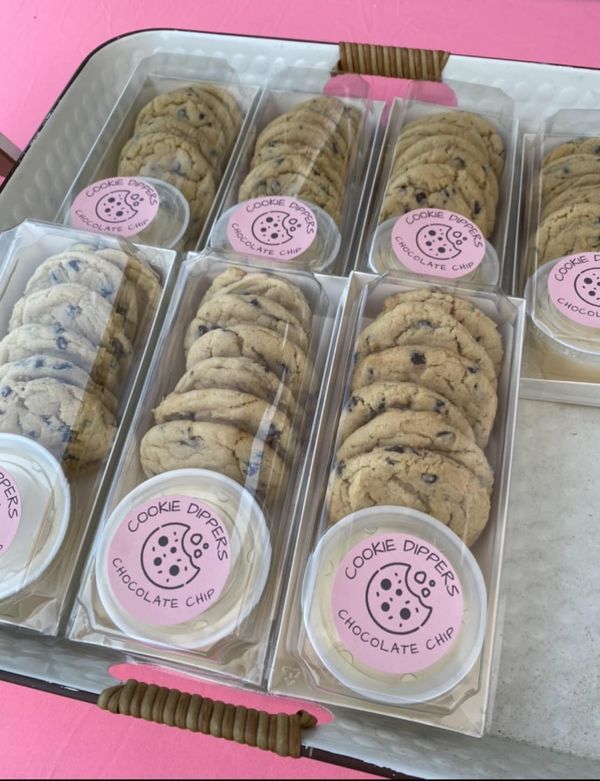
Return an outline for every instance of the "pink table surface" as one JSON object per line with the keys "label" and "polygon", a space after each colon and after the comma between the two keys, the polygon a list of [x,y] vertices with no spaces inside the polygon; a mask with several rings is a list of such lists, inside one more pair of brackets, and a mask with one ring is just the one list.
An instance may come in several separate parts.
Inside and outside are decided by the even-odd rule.
{"label": "pink table surface", "polygon": [[[278,3],[273,0],[168,0],[120,0],[33,0],[0,4],[0,70],[0,131],[23,148],[81,61],[92,49],[113,36],[143,28],[164,27],[287,37],[311,40],[347,40],[450,50],[455,53],[595,67],[600,67],[597,33],[600,26],[600,3],[596,0],[345,0],[307,0],[295,3]],[[360,778],[366,775],[309,760],[283,760],[260,751],[193,734],[105,714],[89,705],[8,684],[0,684],[0,777],[15,778],[223,777],[270,778]]]}

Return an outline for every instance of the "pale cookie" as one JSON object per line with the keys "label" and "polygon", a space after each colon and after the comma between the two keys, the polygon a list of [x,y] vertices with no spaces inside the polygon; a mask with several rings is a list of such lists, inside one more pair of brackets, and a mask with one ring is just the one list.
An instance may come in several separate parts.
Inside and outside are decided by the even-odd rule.
{"label": "pale cookie", "polygon": [[302,290],[282,277],[261,272],[249,272],[237,267],[232,267],[221,273],[215,278],[202,300],[205,301],[217,295],[225,293],[230,294],[257,295],[277,303],[290,312],[299,322],[304,330],[308,332],[311,326],[312,314]]}
{"label": "pale cookie", "polygon": [[438,453],[457,462],[473,473],[484,487],[491,491],[494,480],[493,472],[481,448],[471,439],[443,421],[433,412],[422,412],[394,410],[382,413],[355,431],[343,442],[336,455],[336,461],[341,462],[378,448],[394,452],[428,451]]}
{"label": "pale cookie", "polygon": [[249,489],[274,498],[280,489],[284,476],[284,464],[274,451],[262,442],[232,426],[217,423],[182,421],[171,421],[152,427],[143,437],[140,447],[140,459],[144,473],[148,477],[175,469],[190,468],[210,469],[225,475]]}
{"label": "pale cookie", "polygon": [[570,205],[583,204],[600,204],[600,183],[595,185],[582,186],[576,183],[559,193],[548,198],[543,204],[541,215],[542,221],[552,213]]}
{"label": "pale cookie", "polygon": [[308,157],[301,155],[279,156],[258,165],[250,171],[242,183],[239,190],[240,199],[245,200],[258,195],[266,182],[284,181],[284,177],[294,177],[306,183],[306,188],[311,184],[324,193],[331,202],[340,203],[343,197],[344,187],[341,176],[333,171],[319,165]]}
{"label": "pale cookie", "polygon": [[189,121],[177,119],[171,116],[165,116],[148,119],[136,130],[138,136],[154,133],[162,133],[176,136],[185,139],[196,146],[204,157],[209,163],[214,174],[219,177],[223,170],[226,153],[226,148],[222,132],[214,128],[204,128],[200,131]]}
{"label": "pale cookie", "polygon": [[466,169],[457,169],[449,165],[432,163],[408,168],[394,178],[387,186],[380,221],[384,221],[391,216],[400,215],[414,209],[427,206],[441,208],[456,212],[468,218],[478,226],[487,239],[493,230],[495,214],[486,195]]}
{"label": "pale cookie", "polygon": [[356,364],[351,385],[352,391],[377,382],[416,382],[445,397],[460,408],[471,425],[478,445],[485,449],[492,429],[497,407],[497,396],[494,386],[479,369],[477,365],[460,358],[457,354],[439,348],[415,345],[396,347],[366,356]]}
{"label": "pale cookie", "polygon": [[215,329],[205,334],[192,344],[187,356],[186,368],[189,369],[202,360],[214,357],[246,357],[263,365],[279,377],[297,398],[301,388],[310,381],[310,367],[305,353],[289,340],[284,340],[275,332],[259,326],[244,324]]}
{"label": "pale cookie", "polygon": [[80,334],[95,346],[103,346],[125,365],[132,358],[133,348],[123,329],[123,318],[115,312],[110,304],[98,294],[81,285],[68,283],[39,291],[20,299],[15,306],[9,322],[9,330],[13,331],[23,325],[32,324],[59,326]]}
{"label": "pale cookie", "polygon": [[3,384],[0,390],[0,431],[19,434],[29,437],[50,450],[54,455],[75,466],[99,462],[105,457],[112,444],[116,431],[115,418],[97,398],[74,385],[67,384],[51,378],[44,378],[22,383]]}
{"label": "pale cookie", "polygon": [[138,302],[135,288],[115,265],[93,253],[83,252],[66,252],[49,258],[40,265],[29,280],[25,289],[26,295],[61,284],[72,283],[83,285],[93,291],[112,304],[116,312],[124,318],[126,335],[134,340],[138,326]]}
{"label": "pale cookie", "polygon": [[447,314],[438,307],[435,302],[423,302],[405,301],[383,312],[366,328],[362,331],[358,339],[355,353],[358,360],[371,353],[377,353],[395,346],[417,344],[438,347],[455,352],[463,359],[477,366],[495,387],[496,375],[494,367],[489,356],[484,348],[457,319]]}
{"label": "pale cookie", "polygon": [[490,500],[488,491],[469,470],[446,457],[425,451],[419,455],[376,449],[369,453],[339,463],[331,477],[329,488],[329,520],[333,523],[353,512],[369,507],[381,505],[395,505],[409,507],[427,513],[446,525],[469,547],[475,542],[485,527],[490,514]]}
{"label": "pale cookie", "polygon": [[314,126],[310,128],[305,127],[290,126],[282,133],[256,147],[251,162],[251,169],[260,164],[286,154],[296,154],[300,152],[318,163],[338,172],[346,180],[346,171],[349,160],[346,155],[342,153],[340,147],[324,129]]}
{"label": "pale cookie", "polygon": [[567,178],[556,184],[551,193],[546,198],[542,199],[542,206],[563,194],[564,192],[592,186],[600,186],[600,172],[596,173],[591,173],[573,177]]}
{"label": "pale cookie", "polygon": [[469,139],[469,132],[465,135],[457,128],[450,128],[434,135],[421,137],[417,134],[408,134],[405,138],[401,133],[397,141],[393,160],[392,171],[399,173],[402,167],[406,167],[415,159],[420,159],[423,155],[432,153],[437,150],[441,150],[448,155],[450,160],[455,160],[459,167],[465,167],[467,160],[475,162],[485,167],[490,166],[488,153],[482,147],[473,144]]}
{"label": "pale cookie", "polygon": [[175,387],[174,392],[183,394],[190,391],[216,388],[227,389],[256,396],[272,404],[290,415],[294,413],[295,403],[291,390],[270,370],[262,364],[245,357],[215,357],[202,360],[192,366],[181,378]]}
{"label": "pale cookie", "polygon": [[287,133],[292,126],[300,129],[309,129],[318,128],[327,133],[344,157],[348,157],[350,149],[344,129],[334,120],[317,111],[300,105],[291,111],[279,116],[265,127],[259,135],[256,142],[255,149],[259,149],[268,142]]}
{"label": "pale cookie", "polygon": [[147,103],[140,111],[136,120],[135,132],[147,122],[155,118],[170,116],[191,123],[196,129],[213,128],[221,132],[226,140],[225,132],[220,118],[206,101],[205,96],[201,96],[191,87],[187,86],[159,95]]}
{"label": "pale cookie", "polygon": [[544,156],[542,167],[543,168],[561,158],[577,154],[592,154],[600,156],[600,137],[579,137],[560,144]]}
{"label": "pale cookie", "polygon": [[208,93],[218,98],[225,106],[237,133],[241,127],[243,120],[243,114],[235,98],[230,90],[224,86],[208,83],[200,85],[204,94]]}
{"label": "pale cookie", "polygon": [[257,181],[251,193],[245,199],[240,191],[238,199],[242,200],[255,197],[284,195],[297,198],[315,204],[326,211],[338,223],[341,216],[341,203],[339,198],[326,189],[321,187],[313,181],[299,174],[283,174],[279,175],[265,175]]}
{"label": "pale cookie", "polygon": [[481,115],[470,112],[460,111],[453,111],[449,112],[439,113],[412,122],[405,126],[405,130],[415,127],[422,128],[427,125],[440,126],[457,126],[462,130],[473,129],[481,139],[487,151],[493,169],[499,182],[503,172],[505,160],[505,148],[503,139],[493,125]]}
{"label": "pale cookie", "polygon": [[203,106],[207,106],[217,118],[218,124],[222,130],[227,151],[232,148],[239,129],[222,99],[209,89],[206,89],[204,85],[194,85],[190,85],[189,89],[196,95]]}
{"label": "pale cookie", "polygon": [[542,196],[543,200],[548,199],[556,190],[564,185],[566,181],[569,181],[578,177],[596,174],[600,174],[600,156],[592,154],[575,153],[558,159],[543,168],[541,176],[542,180]]}
{"label": "pale cookie", "polygon": [[274,301],[256,295],[248,296],[224,293],[210,298],[202,302],[193,321],[189,324],[184,341],[184,349],[188,351],[194,341],[208,331],[218,326],[223,327],[245,323],[259,326],[274,331],[284,340],[293,342],[306,352],[309,344],[308,335],[293,315]]}
{"label": "pale cookie", "polygon": [[541,223],[536,236],[536,250],[539,264],[577,251],[584,251],[584,249],[574,249],[583,236],[589,236],[590,241],[594,244],[594,237],[598,237],[597,241],[600,242],[600,204],[571,204],[548,215]]}
{"label": "pale cookie", "polygon": [[121,371],[120,361],[111,353],[103,347],[97,348],[81,335],[57,325],[28,324],[13,330],[0,341],[0,364],[11,363],[37,354],[70,361],[78,366],[91,376],[93,380],[101,386],[106,385],[115,395],[119,391]]}
{"label": "pale cookie", "polygon": [[379,415],[392,410],[423,412],[429,412],[435,415],[441,426],[449,426],[459,431],[469,439],[474,440],[474,435],[471,426],[460,409],[446,398],[420,385],[409,382],[381,382],[354,389],[342,413],[339,428],[340,442],[344,441],[355,431]]}
{"label": "pale cookie", "polygon": [[162,423],[171,420],[194,420],[230,424],[266,443],[284,456],[289,449],[293,455],[295,443],[291,435],[291,424],[287,415],[271,404],[253,395],[223,388],[211,389],[194,390],[184,393],[174,392],[165,397],[154,411],[155,422]]}
{"label": "pale cookie", "polygon": [[417,290],[409,290],[395,294],[387,298],[384,303],[384,310],[389,310],[404,302],[424,302],[431,303],[453,317],[466,328],[475,339],[485,349],[493,363],[496,375],[500,374],[503,357],[502,337],[498,330],[497,324],[480,309],[465,298],[456,296],[431,288],[422,288]]}
{"label": "pale cookie", "polygon": [[44,378],[50,378],[76,386],[92,394],[100,400],[108,410],[114,414],[117,412],[118,404],[117,398],[107,387],[98,385],[90,376],[87,371],[64,357],[59,357],[37,354],[33,354],[21,359],[0,365],[0,384],[21,383]]}

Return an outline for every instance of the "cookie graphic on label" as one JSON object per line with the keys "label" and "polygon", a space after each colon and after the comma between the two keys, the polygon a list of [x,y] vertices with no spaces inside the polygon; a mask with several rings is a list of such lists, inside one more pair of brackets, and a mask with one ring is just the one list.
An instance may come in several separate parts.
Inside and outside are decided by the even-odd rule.
{"label": "cookie graphic on label", "polygon": [[435,223],[424,226],[417,232],[416,239],[417,246],[422,253],[428,257],[436,260],[453,259],[460,255],[462,250],[461,248],[467,237],[461,230],[442,224]]}
{"label": "cookie graphic on label", "polygon": [[577,276],[574,283],[575,291],[580,299],[587,303],[600,308],[600,267],[594,267],[581,272]]}
{"label": "cookie graphic on label", "polygon": [[113,190],[107,193],[99,199],[96,205],[96,214],[102,221],[113,223],[121,223],[133,218],[138,213],[140,206],[144,200],[139,194],[125,189]]}
{"label": "cookie graphic on label", "polygon": [[200,573],[200,561],[204,552],[209,546],[200,533],[191,533],[190,525],[174,522],[160,526],[151,533],[143,544],[141,555],[141,563],[144,574],[154,585],[164,589],[179,589],[191,582]]}
{"label": "cookie graphic on label", "polygon": [[420,572],[411,577],[411,566],[400,562],[385,565],[375,572],[369,581],[366,592],[366,602],[369,615],[380,628],[389,633],[403,635],[411,634],[423,626],[431,616],[432,608],[426,605],[422,600],[431,594],[430,590],[425,584],[421,590],[422,598],[409,581],[414,580],[419,586]]}
{"label": "cookie graphic on label", "polygon": [[299,220],[285,211],[277,210],[271,210],[260,215],[252,222],[252,234],[260,243],[271,246],[281,245],[289,242],[300,225]]}

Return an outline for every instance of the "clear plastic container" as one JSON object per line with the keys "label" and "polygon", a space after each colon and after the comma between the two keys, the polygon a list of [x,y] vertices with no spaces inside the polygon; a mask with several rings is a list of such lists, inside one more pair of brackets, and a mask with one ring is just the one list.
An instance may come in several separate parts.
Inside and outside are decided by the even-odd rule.
{"label": "clear plastic container", "polygon": [[[181,192],[188,204],[189,220],[184,233],[180,235],[184,214],[167,187],[160,192],[167,207],[137,240],[157,246],[192,249],[201,242],[222,196],[221,184],[228,180],[228,172],[235,160],[258,89],[238,84],[233,71],[223,59],[202,56],[194,57],[160,53],[142,59],[131,76],[58,210],[57,220],[68,224],[74,199],[91,184],[109,178],[122,177],[125,181],[132,177],[159,179]],[[199,98],[193,95],[170,102],[166,96],[189,88],[203,90]],[[206,108],[198,118],[191,115],[200,104]]]}
{"label": "clear plastic container", "polygon": [[0,273],[0,462],[22,500],[21,518],[13,540],[0,560],[4,587],[0,591],[0,621],[54,635],[58,630],[87,533],[92,523],[113,452],[155,327],[165,285],[174,260],[174,252],[140,248],[121,241],[50,224],[28,221],[0,236],[0,254],[4,260]]}
{"label": "clear plastic container", "polygon": [[536,271],[527,282],[525,289],[529,319],[528,330],[531,340],[527,357],[529,361],[544,377],[585,382],[600,382],[600,256],[589,252],[547,263]]}
{"label": "clear plastic container", "polygon": [[[258,683],[264,674],[266,657],[292,549],[305,472],[312,460],[316,418],[336,330],[337,302],[346,282],[333,279],[329,296],[315,277],[306,273],[273,271],[238,256],[235,262],[209,250],[184,260],[117,468],[71,619],[70,639],[131,651]],[[183,503],[205,504],[218,521],[227,549],[233,553],[225,570],[213,561],[211,586],[200,589],[206,601],[195,602],[197,585],[204,582],[202,573],[187,583],[182,570],[197,549],[192,536],[205,532],[192,526],[186,537],[180,509],[168,506],[172,498]],[[181,533],[177,542],[163,546],[170,572],[165,571],[155,527],[145,523],[137,548],[149,541],[142,558],[147,576],[134,569],[135,555],[129,564],[118,563],[119,577],[114,572],[113,540],[121,539],[119,551],[127,547],[119,530],[140,512],[155,513],[143,505],[158,499],[166,517]],[[165,601],[158,616],[127,609],[114,596],[130,584],[122,581],[124,565],[136,583],[144,582],[139,601],[143,609],[147,592],[161,594]],[[170,604],[172,585],[185,595],[176,608]],[[193,613],[199,603],[207,612]]]}
{"label": "clear plastic container", "polygon": [[408,705],[438,698],[455,687],[472,668],[481,652],[486,626],[487,597],[484,580],[475,558],[454,533],[430,516],[410,508],[378,506],[356,512],[332,526],[320,540],[308,563],[303,585],[302,600],[304,623],[310,640],[321,661],[334,677],[359,696],[394,705]]}
{"label": "clear plastic container", "polygon": [[[430,287],[417,280],[352,272],[341,322],[329,395],[323,410],[320,427],[337,433],[323,437],[310,474],[286,604],[270,678],[270,690],[284,695],[319,699],[329,704],[442,726],[452,723],[471,735],[483,732],[491,688],[499,589],[525,318],[525,302],[461,283]],[[451,583],[454,576],[461,581],[464,600],[460,611],[451,598],[438,600],[440,582]],[[413,555],[423,544],[432,555],[421,567]],[[405,550],[403,541],[389,542],[400,535],[418,540]],[[393,569],[393,577],[375,578],[381,567]],[[482,429],[480,416],[485,407],[493,411]],[[473,390],[462,396],[459,390],[463,382]],[[430,623],[437,614],[449,625]],[[428,568],[439,564],[437,576]],[[403,559],[394,558],[400,545]],[[391,619],[395,632],[385,630]]]}
{"label": "clear plastic container", "polygon": [[[512,100],[499,89],[475,84],[447,81],[447,85],[457,98],[453,106],[422,102],[411,97],[417,93],[415,87],[410,91],[408,100],[396,99],[390,113],[378,165],[371,203],[369,208],[370,218],[363,235],[359,267],[378,273],[393,271],[400,276],[423,276],[425,281],[439,281],[440,277],[452,281],[461,280],[483,285],[500,283],[503,272],[504,258],[508,248],[508,231],[518,125],[514,117]],[[420,264],[412,267],[399,257],[392,240],[394,221],[424,209],[447,212],[444,217],[435,219],[435,223],[444,226],[444,241],[454,225],[447,220],[449,215],[465,220],[471,231],[480,231],[483,240],[490,242],[483,256],[467,243],[468,252],[463,247],[458,258],[461,262],[445,269],[439,267],[432,275],[431,268]],[[487,130],[482,130],[478,137],[475,128],[461,126],[457,133],[453,121],[440,126],[439,134],[415,134],[411,145],[402,150],[403,154],[397,160],[396,145],[409,123],[461,111],[469,112],[480,117],[494,129],[503,142],[503,166],[500,171],[500,156],[496,150],[492,155],[484,137]],[[433,187],[434,177],[453,168],[460,173],[465,171],[473,191],[466,189],[474,205],[468,212],[466,201],[461,212],[459,199],[436,200],[438,192],[418,192],[419,186]],[[414,182],[415,205],[409,212],[404,202],[396,204],[387,191],[408,169],[426,173],[424,182],[419,179]],[[443,181],[439,187],[439,193],[448,193],[453,186],[445,189]],[[492,212],[495,216],[493,230],[489,229]],[[486,188],[482,187],[480,177],[485,177]],[[414,253],[421,249],[415,243]],[[483,198],[483,205],[478,203],[477,198]]]}
{"label": "clear plastic container", "polygon": [[[220,214],[209,237],[209,245],[215,249],[249,254],[278,264],[283,268],[332,273],[340,272],[347,252],[358,229],[357,216],[366,185],[366,175],[382,106],[366,102],[367,86],[363,79],[341,80],[339,89],[327,73],[290,70],[296,84],[324,83],[323,91],[295,91],[271,88],[265,91],[256,110],[252,132],[248,134],[241,151],[237,166],[224,198]],[[278,84],[286,84],[286,71],[276,76]]]}

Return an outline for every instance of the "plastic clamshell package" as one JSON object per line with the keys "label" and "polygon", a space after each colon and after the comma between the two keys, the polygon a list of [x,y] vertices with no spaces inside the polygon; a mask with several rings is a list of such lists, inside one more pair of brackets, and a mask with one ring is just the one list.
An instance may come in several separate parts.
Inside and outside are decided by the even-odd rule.
{"label": "plastic clamshell package", "polygon": [[[383,103],[366,100],[368,85],[359,77],[354,77],[350,82],[333,78],[328,81],[329,74],[291,68],[277,77],[274,84],[264,91],[257,106],[252,124],[246,135],[231,179],[209,237],[210,247],[221,250],[232,250],[230,225],[234,227],[243,212],[239,194],[245,179],[253,169],[252,162],[256,152],[255,145],[262,132],[275,120],[309,100],[327,97],[340,99],[348,106],[360,112],[359,124],[350,148],[343,185],[344,193],[341,209],[341,220],[338,225],[330,214],[310,199],[285,190],[280,195],[305,204],[312,210],[316,224],[315,236],[306,248],[299,245],[298,254],[283,257],[281,266],[320,273],[343,274],[351,246],[359,230],[364,215],[356,219],[364,200],[369,178],[366,174],[370,171],[377,153],[377,142],[383,107]],[[317,157],[326,177],[332,175],[329,171],[327,157],[338,142],[330,128],[320,135],[313,130],[312,140],[306,141],[315,157],[314,167]],[[242,239],[246,246],[252,245],[258,257],[278,259],[275,252],[279,247],[265,247],[252,235],[244,235]],[[327,83],[323,91],[308,91],[310,82]],[[290,132],[296,138],[291,128],[283,130],[275,140],[285,139]],[[295,85],[290,89],[282,89],[283,85],[290,83],[294,85],[302,84],[306,91],[299,91]],[[277,200],[277,195],[270,195],[260,200]],[[297,177],[298,183],[291,188],[302,186],[301,177]],[[324,176],[316,167],[317,176]],[[343,86],[335,87],[338,80]],[[287,245],[280,248],[283,252]]]}
{"label": "plastic clamshell package", "polygon": [[[198,255],[188,255],[181,268],[170,305],[116,470],[70,623],[69,638],[130,651],[202,669],[204,673],[260,683],[264,676],[270,634],[273,629],[296,529],[297,507],[301,500],[305,474],[311,460],[320,400],[325,388],[322,378],[327,374],[337,326],[338,304],[346,289],[346,280],[297,272],[272,271],[241,257],[236,262],[209,249]],[[185,372],[183,342],[201,300],[215,279],[225,272],[235,275],[240,268],[242,272],[274,274],[300,288],[313,314],[307,354],[311,366],[293,393],[298,402],[291,418],[295,440],[288,455],[284,482],[280,490],[271,491],[273,484],[261,490],[261,474],[254,480],[247,474],[245,487],[237,487],[244,497],[227,510],[217,492],[199,491],[192,467],[184,481],[179,472],[157,470],[163,485],[159,492],[161,497],[192,497],[195,502],[204,501],[221,520],[233,552],[240,550],[221,584],[223,601],[216,596],[210,606],[212,627],[187,633],[186,627],[201,623],[201,616],[190,624],[187,614],[173,624],[158,617],[152,625],[129,618],[118,622],[130,631],[120,631],[111,620],[100,596],[115,588],[97,585],[99,551],[106,550],[108,529],[120,503],[142,507],[129,501],[132,492],[143,492],[157,477],[146,481],[140,461],[140,442],[152,426],[153,411],[171,391]],[[237,577],[238,606],[230,605],[227,631],[219,631],[214,625],[220,621],[219,612],[233,592],[230,587]],[[271,410],[280,415],[292,398],[292,386],[279,388]],[[256,537],[260,524],[243,521],[249,510],[265,518],[267,538],[264,544]],[[242,561],[248,570],[266,567],[270,570],[263,589],[260,576],[246,576]],[[191,551],[193,527],[186,537],[182,526],[182,551]],[[217,410],[214,418],[211,414],[195,419],[219,421]],[[149,573],[157,550],[149,557],[146,569]],[[222,397],[231,396],[230,390],[220,390]],[[220,468],[199,470],[207,475]],[[236,506],[247,508],[236,516]],[[109,567],[115,559],[108,556]],[[255,447],[264,445],[255,439]],[[181,488],[187,480],[188,490]],[[131,516],[121,512],[119,518]],[[150,576],[157,582],[158,574]]]}
{"label": "plastic clamshell package", "polygon": [[[3,463],[6,470],[21,475],[29,495],[33,495],[26,479],[27,463],[38,473],[40,491],[44,473],[49,490],[40,495],[38,529],[29,509],[27,522],[37,546],[48,546],[46,523],[53,523],[52,536],[66,522],[59,538],[41,567],[38,554],[29,560],[26,549],[14,542],[26,558],[17,562],[12,545],[3,553],[7,564],[19,571],[22,588],[12,589],[0,603],[0,621],[49,634],[56,634],[67,607],[75,573],[103,496],[103,486],[130,410],[130,400],[143,369],[174,261],[174,252],[142,247],[47,223],[28,221],[0,236],[0,252],[4,260],[0,273],[0,329],[2,337],[3,433],[17,436],[8,437]],[[49,453],[46,459],[32,451],[33,444]],[[62,475],[63,469],[69,482],[66,495]],[[30,497],[24,497],[24,511]]]}
{"label": "plastic clamshell package", "polygon": [[[569,403],[598,405],[600,398],[598,394],[600,334],[597,329],[573,321],[556,306],[549,294],[548,282],[560,267],[569,273],[560,275],[566,284],[577,272],[574,266],[583,271],[597,265],[595,252],[569,252],[565,258],[537,257],[536,237],[544,217],[548,216],[541,185],[542,166],[545,157],[562,144],[576,139],[595,138],[600,135],[600,113],[596,109],[561,110],[544,121],[538,134],[524,134],[522,148],[522,172],[520,194],[521,227],[514,269],[514,289],[528,299],[528,318],[521,385],[524,396],[531,399],[563,401]],[[584,292],[582,297],[576,292],[576,302],[580,307],[592,310]],[[594,172],[589,170],[593,181]]]}
{"label": "plastic clamshell package", "polygon": [[401,707],[387,705],[357,696],[340,684],[324,667],[315,653],[302,626],[300,590],[309,555],[327,528],[326,499],[326,483],[340,438],[332,435],[349,395],[348,381],[354,360],[355,341],[361,331],[382,311],[384,299],[397,292],[422,288],[418,281],[352,272],[341,322],[330,391],[323,408],[322,421],[327,421],[328,437],[322,433],[309,479],[289,588],[270,680],[270,688],[277,693],[319,699],[328,703],[444,727],[474,735],[483,734],[492,689],[491,674],[496,645],[499,586],[506,523],[522,343],[525,318],[525,301],[510,299],[497,292],[479,290],[474,287],[467,291],[464,283],[457,287],[438,285],[438,289],[467,298],[497,323],[504,347],[504,355],[498,383],[498,408],[495,425],[485,452],[495,475],[490,517],[485,529],[471,550],[483,574],[488,595],[488,621],[481,656],[466,677],[448,693],[428,702]]}
{"label": "plastic clamshell package", "polygon": [[[389,114],[385,135],[381,148],[369,208],[369,217],[362,235],[360,256],[356,268],[377,273],[389,271],[404,277],[419,277],[418,273],[408,270],[395,256],[390,240],[392,218],[384,222],[380,219],[383,203],[393,166],[396,141],[407,123],[422,118],[454,111],[465,111],[479,114],[497,130],[504,143],[505,154],[504,167],[499,183],[499,196],[494,231],[486,245],[485,257],[476,270],[461,279],[466,282],[487,285],[498,284],[503,278],[505,258],[510,256],[511,240],[509,230],[518,130],[518,121],[514,116],[514,103],[502,90],[484,85],[449,80],[444,83],[452,92],[457,104],[452,105],[424,102],[419,99],[418,86],[412,85],[406,100],[396,99]],[[423,276],[424,281],[438,283],[441,277]],[[418,159],[425,161],[428,153],[424,152]]]}
{"label": "plastic clamshell package", "polygon": [[[224,191],[225,185],[237,158],[242,140],[247,133],[259,91],[257,87],[241,85],[235,73],[223,59],[199,56],[193,57],[162,53],[141,59],[127,82],[58,209],[56,220],[70,225],[70,211],[75,197],[89,185],[107,179],[119,179],[126,183],[130,176],[118,176],[119,155],[127,142],[134,134],[134,126],[140,110],[154,98],[174,90],[196,84],[213,85],[227,89],[235,101],[242,115],[242,125],[236,135],[228,157],[224,159],[223,170],[215,183],[216,191],[211,204],[206,205],[203,223],[194,227],[191,220],[183,236],[180,223],[186,216],[167,191],[164,195],[165,209],[157,214],[154,222],[159,224],[158,229],[152,223],[135,240],[144,243],[165,243],[176,249],[192,249],[202,245]],[[220,139],[212,142],[216,149],[225,142]],[[156,242],[161,233],[163,240]]]}

